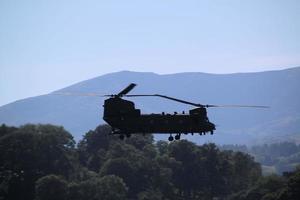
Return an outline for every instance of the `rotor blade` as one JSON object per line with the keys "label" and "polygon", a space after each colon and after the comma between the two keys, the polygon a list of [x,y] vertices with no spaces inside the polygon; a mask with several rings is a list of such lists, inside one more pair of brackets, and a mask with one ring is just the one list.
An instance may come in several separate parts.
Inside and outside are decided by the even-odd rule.
{"label": "rotor blade", "polygon": [[240,107],[249,108],[271,108],[268,106],[264,106],[250,105],[203,105],[206,107],[227,107],[236,108],[234,107],[238,108]]}
{"label": "rotor blade", "polygon": [[131,91],[136,85],[135,83],[132,83],[129,85],[119,93],[116,95],[119,97],[121,97],[125,95]]}
{"label": "rotor blade", "polygon": [[55,92],[53,93],[48,94],[50,95],[54,95],[69,96],[98,96],[102,97],[106,95],[103,95],[95,93],[81,93],[65,92]]}
{"label": "rotor blade", "polygon": [[248,105],[209,105],[211,104],[206,105],[194,103],[179,99],[178,99],[171,97],[163,95],[155,94],[147,95],[149,94],[146,94],[142,95],[123,95],[126,97],[141,97],[154,96],[164,98],[178,102],[186,104],[195,106],[196,107],[204,107],[208,108],[213,107],[237,107],[254,108],[269,108],[268,106],[264,106]]}
{"label": "rotor blade", "polygon": [[163,95],[155,94],[151,94],[153,95],[123,95],[126,97],[137,97],[150,96],[154,96],[163,98],[171,100],[182,103],[195,106],[198,107],[205,107],[204,105],[200,104],[198,104],[190,102],[184,100],[178,99],[171,97]]}

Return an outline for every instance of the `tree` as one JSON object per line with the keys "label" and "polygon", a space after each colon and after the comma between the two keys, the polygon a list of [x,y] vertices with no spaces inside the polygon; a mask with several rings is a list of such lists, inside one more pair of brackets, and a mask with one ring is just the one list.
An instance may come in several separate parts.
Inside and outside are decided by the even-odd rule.
{"label": "tree", "polygon": [[0,127],[0,138],[8,134],[12,133],[17,130],[19,129],[15,127],[11,127],[4,125],[6,124],[2,124]]}
{"label": "tree", "polygon": [[109,175],[115,175],[122,178],[126,183],[129,187],[134,187],[136,183],[134,183],[136,179],[135,175],[135,171],[134,167],[127,159],[123,158],[116,158],[112,159],[109,159],[103,166],[100,172],[100,173],[102,176]]}
{"label": "tree", "polygon": [[127,197],[127,189],[126,185],[120,177],[113,175],[109,175],[101,178],[97,177],[94,177],[85,181],[78,183],[70,183],[69,186],[69,194],[68,199],[77,200],[83,200],[87,199],[92,200],[125,200]]}
{"label": "tree", "polygon": [[153,145],[154,139],[152,134],[143,135],[141,134],[134,134],[124,142],[126,142],[126,143],[133,146],[137,149],[139,150],[143,150],[143,148],[147,145]]}
{"label": "tree", "polygon": [[295,200],[299,199],[300,193],[300,166],[298,166],[294,172],[290,173],[289,174],[287,178],[288,178],[286,187],[284,188],[280,194],[279,200],[283,200],[287,199],[291,200]]}
{"label": "tree", "polygon": [[54,200],[52,199],[59,200],[66,200],[67,198],[67,182],[62,178],[58,176],[54,175],[48,175],[38,179],[38,181],[36,183],[36,200]]}
{"label": "tree", "polygon": [[160,200],[164,199],[163,196],[162,192],[158,190],[148,189],[145,191],[141,192],[137,195],[137,199],[140,200]]}
{"label": "tree", "polygon": [[[214,144],[197,145],[185,140],[176,141],[169,143],[161,141],[154,143],[152,134],[147,136],[135,135],[122,141],[113,136],[108,135],[111,129],[107,126],[99,126],[96,130],[87,132],[77,148],[71,135],[61,127],[49,125],[28,125],[18,128],[9,128],[5,126],[0,127],[3,134],[0,138],[0,168],[0,200],[54,199],[90,200],[123,199],[157,200],[162,199],[213,199],[250,200],[254,199],[273,200],[295,199],[299,194],[299,171],[288,173],[283,177],[275,176],[261,177],[261,166],[255,162],[253,157],[245,153],[228,150],[221,150]],[[295,152],[295,145],[287,145],[290,152]],[[268,152],[269,146],[263,146],[263,151]],[[299,158],[296,156],[288,158],[295,161]],[[61,195],[52,196],[57,193]]]}
{"label": "tree", "polygon": [[193,194],[191,193],[196,190],[199,180],[200,177],[196,175],[196,174],[199,169],[197,163],[196,165],[197,155],[196,153],[197,147],[195,144],[190,142],[186,140],[182,140],[170,144],[168,150],[168,155],[173,158],[180,163],[180,167],[175,166],[175,168],[172,167],[173,175],[172,177],[174,185],[180,190],[178,195],[182,195],[184,196],[189,197]]}
{"label": "tree", "polygon": [[96,196],[100,199],[103,200],[125,200],[125,199],[127,195],[127,190],[128,190],[125,184],[121,178],[117,176],[113,175],[103,176],[99,181],[99,191]]}
{"label": "tree", "polygon": [[245,154],[241,152],[234,152],[232,156],[232,160],[234,163],[234,170],[232,175],[233,177],[233,182],[234,191],[237,191],[245,189],[252,185],[258,180],[261,175],[261,167],[259,163],[255,162],[253,156],[252,158],[249,154]]}
{"label": "tree", "polygon": [[158,164],[159,168],[159,173],[155,178],[155,182],[154,180],[153,185],[161,191],[164,196],[165,199],[175,199],[176,193],[178,191],[178,187],[174,181],[175,174],[174,173],[179,170],[182,166],[181,167],[181,162],[175,160],[174,158],[170,157],[166,154],[165,155],[159,156],[155,159]]}
{"label": "tree", "polygon": [[144,146],[142,150],[137,149],[135,146],[123,142],[116,142],[111,144],[109,151],[107,153],[107,158],[108,158],[101,168],[100,173],[102,175],[116,175],[122,178],[128,187],[129,189],[129,197],[134,198],[140,192],[144,191],[152,185],[159,173],[159,167],[156,162],[155,157],[157,152],[154,146],[150,144]]}
{"label": "tree", "polygon": [[74,145],[75,143],[71,134],[66,131],[61,127],[49,125],[26,125],[21,127],[17,130],[0,138],[0,160],[3,161],[0,165],[1,173],[6,175],[0,178],[0,183],[5,182],[6,186],[5,199],[34,199],[34,193],[35,181],[44,176],[50,174],[55,174],[62,175],[66,177],[70,176],[73,171],[74,163],[76,160],[74,154]]}
{"label": "tree", "polygon": [[93,171],[98,172],[105,161],[106,152],[107,152],[109,147],[112,142],[116,140],[115,136],[110,135],[111,131],[111,130],[110,126],[106,125],[99,125],[94,131],[90,131],[86,133],[81,141],[79,141],[78,145],[77,152],[79,156],[80,163],[84,166]]}
{"label": "tree", "polygon": [[156,144],[156,148],[157,148],[160,155],[163,155],[167,153],[168,149],[168,143],[165,141],[157,141]]}
{"label": "tree", "polygon": [[290,199],[295,199],[295,200],[299,198],[300,196],[300,170],[299,170],[290,178],[289,179],[287,184],[288,188],[288,192]]}
{"label": "tree", "polygon": [[277,199],[282,190],[285,186],[285,182],[284,178],[281,177],[276,175],[271,175],[273,176],[262,177],[254,184],[249,186],[249,188],[245,190],[243,190],[237,194],[232,196],[229,200],[237,200],[241,199],[246,200],[253,200],[260,199],[269,200],[273,200]]}

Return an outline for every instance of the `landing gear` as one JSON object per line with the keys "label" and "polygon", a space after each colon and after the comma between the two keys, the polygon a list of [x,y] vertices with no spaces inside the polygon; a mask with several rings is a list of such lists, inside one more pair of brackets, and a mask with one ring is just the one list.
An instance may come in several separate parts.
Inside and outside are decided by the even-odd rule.
{"label": "landing gear", "polygon": [[210,134],[213,135],[215,133],[212,131],[210,131]]}
{"label": "landing gear", "polygon": [[171,133],[168,139],[170,142],[174,140],[175,137],[175,140],[180,140],[181,134],[182,133],[177,133],[179,134],[176,134],[174,138]]}
{"label": "landing gear", "polygon": [[[131,134],[129,133],[119,133],[120,135],[119,136],[120,140],[124,140],[126,138],[124,137],[129,138],[131,137]],[[115,132],[115,134],[116,134],[116,133]]]}
{"label": "landing gear", "polygon": [[175,140],[180,140],[181,133],[180,135],[180,133],[175,136]]}

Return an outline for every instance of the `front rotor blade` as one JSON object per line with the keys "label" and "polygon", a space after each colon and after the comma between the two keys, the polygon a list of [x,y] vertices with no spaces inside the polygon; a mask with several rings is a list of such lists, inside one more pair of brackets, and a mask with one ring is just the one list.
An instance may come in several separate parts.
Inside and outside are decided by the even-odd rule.
{"label": "front rotor blade", "polygon": [[119,97],[121,97],[125,95],[131,91],[136,85],[135,83],[132,83],[129,85],[119,93],[116,95]]}
{"label": "front rotor blade", "polygon": [[106,95],[103,95],[95,93],[81,93],[65,92],[56,92],[48,94],[50,95],[54,95],[69,96],[96,96],[103,97]]}

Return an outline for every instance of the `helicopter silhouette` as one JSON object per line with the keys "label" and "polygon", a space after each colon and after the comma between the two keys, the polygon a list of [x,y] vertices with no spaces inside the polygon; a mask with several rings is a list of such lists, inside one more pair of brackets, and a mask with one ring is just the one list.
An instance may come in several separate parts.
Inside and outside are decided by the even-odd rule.
{"label": "helicopter silhouette", "polygon": [[[244,107],[267,108],[266,106],[233,105],[227,105],[223,106],[215,105],[204,105],[183,100],[159,94],[141,94],[127,95],[137,84],[132,83],[117,94],[109,95],[103,95],[109,98],[104,101],[104,109],[103,120],[107,122],[112,128],[112,134],[119,134],[120,140],[131,136],[131,134],[140,134],[155,133],[170,134],[168,141],[178,140],[181,138],[181,134],[185,134],[192,133],[190,134],[199,133],[200,135],[204,135],[207,133],[214,134],[214,130],[216,130],[215,124],[209,121],[207,114],[207,108],[214,107]],[[174,112],[174,114],[167,114],[163,112],[158,114],[141,114],[140,109],[136,109],[134,103],[131,101],[125,100],[121,97],[158,97],[163,98],[185,104],[194,106],[194,109],[189,110],[189,113],[180,113]],[[175,137],[171,136],[175,133]]]}
{"label": "helicopter silhouette", "polygon": [[[180,140],[182,134],[192,134],[199,133],[200,136],[209,133],[213,135],[216,128],[215,124],[209,121],[207,114],[207,108],[216,107],[233,107],[268,108],[267,106],[239,105],[211,105],[209,104],[205,105],[191,102],[159,94],[139,94],[127,95],[138,84],[132,83],[117,94],[105,95],[101,95],[94,93],[87,93],[83,94],[77,93],[53,93],[59,95],[93,96],[110,97],[104,101],[104,106],[103,120],[111,126],[112,130],[111,134],[117,134],[122,141],[125,137],[129,138],[133,134],[149,134],[154,133],[169,134],[168,140],[171,141],[176,140]],[[123,99],[123,97],[158,97],[174,101],[185,104],[194,106],[196,108],[190,109],[188,113],[183,112],[181,113],[175,112],[171,114],[165,112],[152,114],[141,114],[141,110],[135,108],[135,104],[131,101]]]}

